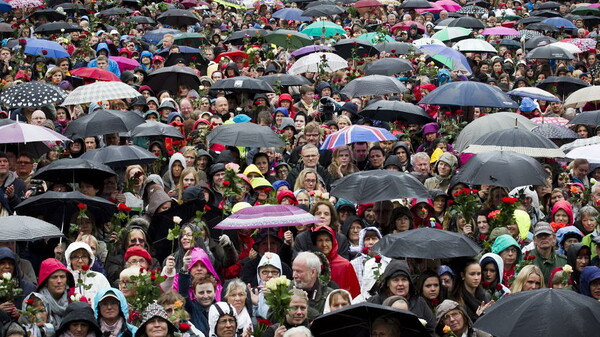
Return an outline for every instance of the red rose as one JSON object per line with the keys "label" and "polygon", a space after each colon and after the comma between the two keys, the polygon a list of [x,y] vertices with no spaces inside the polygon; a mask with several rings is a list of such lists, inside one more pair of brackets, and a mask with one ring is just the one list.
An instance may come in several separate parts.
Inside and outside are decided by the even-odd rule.
{"label": "red rose", "polygon": [[133,209],[122,203],[119,203],[117,207],[119,212],[125,212],[127,213],[131,211]]}
{"label": "red rose", "polygon": [[223,186],[227,187],[230,186],[231,183],[228,181],[223,181]]}
{"label": "red rose", "polygon": [[361,65],[364,64],[364,61],[360,60],[356,62],[359,64],[357,65]]}
{"label": "red rose", "polygon": [[395,49],[391,49],[390,52],[392,53],[396,53],[396,50]]}
{"label": "red rose", "polygon": [[257,321],[258,324],[260,324],[264,325],[268,327],[273,325],[273,324],[270,320],[266,319],[264,319],[258,318]]}
{"label": "red rose", "polygon": [[33,298],[29,298],[28,300],[27,298],[26,304],[28,305],[32,305],[34,304],[34,300]]}
{"label": "red rose", "polygon": [[18,40],[19,44],[25,44],[26,42],[26,40],[24,39],[20,39]]}
{"label": "red rose", "polygon": [[486,239],[487,235],[485,234],[481,234],[479,237],[479,241],[482,241]]}
{"label": "red rose", "polygon": [[146,268],[140,267],[139,271],[140,273],[144,273],[145,269]]}
{"label": "red rose", "polygon": [[156,274],[155,276],[154,274],[150,276],[150,280],[153,281],[155,281],[157,277],[156,278]]}
{"label": "red rose", "polygon": [[369,249],[368,247],[364,247],[362,250],[363,255],[364,254],[368,254],[369,250]]}
{"label": "red rose", "polygon": [[502,284],[498,283],[495,288],[496,288],[497,291],[499,291],[503,289],[502,286]]}
{"label": "red rose", "polygon": [[84,210],[87,209],[87,205],[83,203],[78,203],[77,206],[80,210]]}
{"label": "red rose", "polygon": [[448,207],[453,205],[454,204],[454,200],[449,200],[447,203]]}
{"label": "red rose", "polygon": [[204,211],[207,212],[211,210],[211,207],[207,205],[204,206]]}
{"label": "red rose", "polygon": [[488,281],[484,281],[481,283],[483,288],[485,289],[489,289],[491,285],[492,284]]}
{"label": "red rose", "polygon": [[375,262],[378,263],[380,263],[382,258],[380,255],[378,255],[373,258],[375,258]]}
{"label": "red rose", "polygon": [[432,298],[434,299],[431,299],[431,302],[434,307],[438,305],[439,305],[440,301],[436,298]]}
{"label": "red rose", "polygon": [[527,255],[525,258],[525,260],[530,261],[534,260],[536,257],[532,255]]}
{"label": "red rose", "polygon": [[355,41],[353,41],[352,44],[353,46],[357,46],[357,42]]}
{"label": "red rose", "polygon": [[89,304],[89,300],[84,296],[82,296],[79,300],[79,302],[81,302]]}
{"label": "red rose", "polygon": [[189,323],[181,322],[179,324],[179,329],[181,332],[185,332],[188,331],[191,327],[191,325]]}
{"label": "red rose", "polygon": [[88,271],[90,268],[90,266],[88,265],[84,265],[81,267],[83,271]]}
{"label": "red rose", "polygon": [[327,59],[327,58],[326,54],[324,54],[321,56],[323,60]]}
{"label": "red rose", "polygon": [[503,197],[502,200],[502,202],[506,203],[513,204],[519,201],[518,200],[517,198],[507,197]]}
{"label": "red rose", "polygon": [[44,49],[43,51],[42,49],[42,54],[45,55],[49,54],[48,53],[48,51]]}

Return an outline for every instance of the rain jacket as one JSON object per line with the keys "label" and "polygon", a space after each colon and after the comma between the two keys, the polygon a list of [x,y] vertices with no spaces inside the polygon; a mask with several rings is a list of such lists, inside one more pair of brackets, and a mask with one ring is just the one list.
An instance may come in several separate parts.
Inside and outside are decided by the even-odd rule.
{"label": "rain jacket", "polygon": [[[497,237],[492,246],[492,253],[499,255],[501,252],[510,247],[513,246],[517,248],[517,257],[515,265],[520,261],[522,257],[522,253],[520,247],[515,239],[509,234],[504,234]],[[502,277],[502,282],[504,286],[508,286],[508,282],[514,275],[514,266],[510,269],[506,270],[502,265],[503,270]]]}
{"label": "rain jacket", "polygon": [[484,265],[484,261],[486,265],[490,259],[495,264],[497,271],[498,279],[497,277],[497,282],[492,283],[490,287],[494,287],[498,284],[500,284],[502,288],[501,290],[495,290],[494,295],[500,298],[506,294],[510,294],[511,290],[503,284],[504,264],[502,258],[498,254],[490,253],[486,253],[480,258],[479,262],[483,270]]}
{"label": "rain jacket", "polygon": [[[23,301],[29,294],[35,290],[35,286],[30,282],[24,279],[15,255],[9,248],[5,247],[0,247],[0,260],[9,259],[13,261],[14,266],[13,279],[17,279],[17,286],[23,290],[21,294],[15,297],[13,301],[14,305],[18,308],[22,306]],[[4,303],[4,300],[0,298],[0,303]]]}
{"label": "rain jacket", "polygon": [[120,315],[124,320],[123,325],[118,337],[130,337],[134,336],[138,328],[126,322],[129,316],[129,310],[126,298],[120,290],[113,288],[107,288],[99,291],[96,295],[94,299],[93,306],[95,314],[96,319],[100,322],[100,301],[107,293],[111,292],[118,298],[120,309]]}
{"label": "rain jacket", "polygon": [[[434,176],[426,179],[424,185],[428,190],[439,189],[443,191],[443,192],[447,192],[448,189],[458,163],[458,159],[454,155],[449,152],[444,152],[437,161],[435,165],[435,172],[436,172]],[[439,162],[444,162],[450,166],[451,170],[448,176],[444,177],[440,176],[437,169]]]}
{"label": "rain jacket", "polygon": [[[7,174],[7,178],[5,179],[4,184],[0,185],[0,189],[5,196],[11,209],[7,211],[12,212],[17,205],[21,202],[21,199],[24,195],[26,190],[26,186],[24,182],[20,179],[18,177],[16,173],[10,170]],[[5,191],[7,187],[12,185],[14,186],[14,194],[12,198],[7,197]]]}
{"label": "rain jacket", "polygon": [[[270,266],[274,267],[278,269],[281,275],[283,275],[282,263],[279,255],[273,253],[267,252],[262,257],[256,269],[256,273],[257,283],[260,286],[265,286],[265,284],[261,281],[260,276],[260,268],[266,266]],[[258,288],[259,290],[258,305],[253,310],[257,317],[267,318],[269,307],[266,303],[266,300],[262,291],[262,288]]]}
{"label": "rain jacket", "polygon": [[361,252],[364,247],[364,239],[368,231],[375,232],[379,239],[383,238],[380,232],[376,227],[366,227],[361,230],[359,234],[359,243],[358,247],[359,251],[358,255],[353,259],[351,260],[351,264],[353,265],[357,278],[362,289],[363,283],[363,274],[366,261],[372,258],[368,255]]}
{"label": "rain jacket", "polygon": [[436,324],[435,331],[438,336],[446,336],[443,331],[445,325],[443,321],[444,316],[449,312],[455,309],[457,309],[461,311],[463,315],[464,323],[467,327],[466,335],[463,334],[462,336],[471,337],[492,337],[492,335],[486,332],[473,328],[473,322],[472,322],[464,308],[460,306],[457,302],[447,299],[442,302],[436,309]]}
{"label": "rain jacket", "polygon": [[589,247],[581,243],[573,243],[569,248],[567,255],[567,262],[573,269],[571,276],[571,284],[574,291],[579,291],[579,284],[580,272],[576,269],[577,261],[577,257],[581,250],[585,248],[589,250]]}
{"label": "rain jacket", "polygon": [[[58,259],[50,258],[43,261],[40,265],[40,269],[38,281],[38,286],[36,290],[38,292],[44,288],[46,288],[46,282],[49,277],[54,273],[60,270],[66,271],[67,275],[67,284],[66,293],[69,295],[73,293],[73,288],[75,284],[73,276],[70,270],[63,265]],[[51,308],[47,311],[48,315],[48,321],[56,326],[62,319],[67,312],[54,312]]]}
{"label": "rain jacket", "polygon": [[95,257],[89,245],[82,242],[74,242],[68,246],[65,252],[65,258],[67,263],[67,267],[71,272],[75,280],[76,285],[81,280],[85,284],[91,286],[88,290],[81,286],[76,286],[75,291],[75,293],[84,296],[88,299],[94,298],[99,291],[106,288],[110,288],[110,284],[103,274],[89,270],[84,273],[72,269],[70,257],[73,252],[79,249],[85,249],[88,253],[90,257],[90,261],[89,266],[91,267],[95,261]]}
{"label": "rain jacket", "polygon": [[338,254],[338,243],[334,231],[328,226],[313,227],[313,234],[316,238],[317,233],[325,231],[329,234],[332,240],[332,247],[331,251],[327,256],[330,265],[331,273],[331,280],[338,284],[341,289],[348,290],[352,295],[352,299],[360,294],[360,285],[356,276],[354,269],[349,261]]}
{"label": "rain jacket", "polygon": [[561,209],[565,211],[567,214],[569,218],[569,223],[567,223],[568,226],[572,226],[574,221],[573,217],[573,213],[571,204],[567,201],[566,200],[562,200],[555,203],[552,209],[551,216],[551,220],[554,221],[554,217],[557,211]]}
{"label": "rain jacket", "polygon": [[172,167],[175,161],[180,161],[182,165],[182,170],[186,168],[186,162],[184,157],[183,154],[179,153],[174,153],[171,157],[169,161],[168,168],[164,175],[162,177],[165,186],[165,190],[171,190],[176,189],[177,186],[172,175]]}
{"label": "rain jacket", "polygon": [[412,276],[409,270],[408,264],[403,260],[392,259],[386,268],[382,276],[382,282],[378,294],[368,299],[368,302],[378,304],[382,304],[385,299],[391,295],[391,294],[388,288],[388,282],[395,277],[402,275],[408,278],[409,282],[409,289],[406,298],[408,300],[409,310],[421,318],[425,319],[427,323],[426,327],[431,331],[435,326],[435,319],[431,310],[423,297],[422,297],[417,294],[417,290],[412,280]]}
{"label": "rain jacket", "polygon": [[593,266],[588,266],[583,269],[579,280],[580,286],[580,294],[587,296],[592,297],[590,290],[590,286],[591,282],[595,280],[600,279],[600,268]]}
{"label": "rain jacket", "polygon": [[[108,61],[108,66],[107,70],[108,70],[120,78],[121,74],[119,67],[117,62],[109,58]],[[102,50],[106,50],[108,54],[107,55],[108,58],[110,54],[110,51],[107,44],[105,43],[99,43],[96,48],[96,55],[98,55],[99,51]],[[87,65],[87,67],[97,67],[97,59],[92,59]]]}
{"label": "rain jacket", "polygon": [[[215,293],[215,300],[218,301],[221,299],[222,288],[222,283],[219,276],[215,270],[211,262],[209,257],[206,252],[199,248],[194,248],[191,253],[191,261],[187,271],[189,271],[198,263],[203,263],[206,268],[210,274],[214,276],[217,282]],[[179,278],[182,273],[178,273],[175,277],[173,281],[173,289],[177,291],[179,290]],[[188,294],[190,299],[195,300],[194,289],[190,288]],[[191,287],[191,281],[190,284]]]}
{"label": "rain jacket", "polygon": [[[29,323],[22,315],[19,322],[23,324],[29,334],[29,337],[49,337],[54,336],[55,330],[54,326],[50,322],[45,323],[40,327],[36,324]],[[22,308],[23,311],[26,311],[29,306],[27,305],[27,301],[34,296],[40,299],[44,305],[47,313],[50,309],[47,301],[43,295],[36,292],[32,292],[26,296],[23,301]]]}
{"label": "rain jacket", "polygon": [[69,333],[67,334],[70,324],[76,322],[88,322],[89,330],[86,337],[96,336],[94,337],[102,337],[103,335],[94,315],[94,312],[89,304],[84,302],[73,302],[68,305],[63,319],[58,329],[56,330],[55,337],[68,337],[73,335]]}
{"label": "rain jacket", "polygon": [[566,254],[566,252],[564,249],[564,241],[569,238],[577,237],[580,243],[583,238],[583,234],[577,227],[573,226],[567,226],[559,229],[556,233],[556,235],[558,246],[557,253]]}

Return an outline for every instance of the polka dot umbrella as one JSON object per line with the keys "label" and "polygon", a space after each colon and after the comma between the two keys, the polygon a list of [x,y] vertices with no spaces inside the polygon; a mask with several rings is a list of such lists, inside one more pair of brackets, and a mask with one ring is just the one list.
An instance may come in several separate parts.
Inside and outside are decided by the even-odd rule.
{"label": "polka dot umbrella", "polygon": [[9,108],[38,108],[47,105],[62,102],[69,95],[63,90],[57,86],[47,84],[39,82],[28,82],[14,86],[2,91],[0,95],[0,103],[5,105]]}

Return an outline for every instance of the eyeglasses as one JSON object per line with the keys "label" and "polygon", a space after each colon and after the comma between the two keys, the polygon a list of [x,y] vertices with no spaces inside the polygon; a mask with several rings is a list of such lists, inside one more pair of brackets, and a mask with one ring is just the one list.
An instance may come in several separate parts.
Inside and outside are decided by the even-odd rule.
{"label": "eyeglasses", "polygon": [[145,241],[144,239],[136,238],[128,240],[131,242],[129,243],[142,243],[142,245]]}
{"label": "eyeglasses", "polygon": [[458,319],[459,316],[461,316],[461,313],[459,312],[455,312],[453,313],[449,313],[443,316],[443,321],[449,321],[453,319],[455,320]]}
{"label": "eyeglasses", "polygon": [[88,256],[84,255],[80,255],[82,256],[71,256],[70,259],[73,260],[78,260],[83,261],[84,259],[88,259]]}

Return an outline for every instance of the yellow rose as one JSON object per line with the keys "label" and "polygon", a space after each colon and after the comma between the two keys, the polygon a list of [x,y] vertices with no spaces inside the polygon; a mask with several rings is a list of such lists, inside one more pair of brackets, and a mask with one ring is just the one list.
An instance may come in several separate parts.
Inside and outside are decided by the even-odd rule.
{"label": "yellow rose", "polygon": [[445,325],[443,329],[443,333],[450,333],[452,331],[450,327],[447,325]]}
{"label": "yellow rose", "polygon": [[569,274],[573,272],[573,268],[570,265],[566,264],[563,268],[563,270],[564,272]]}

